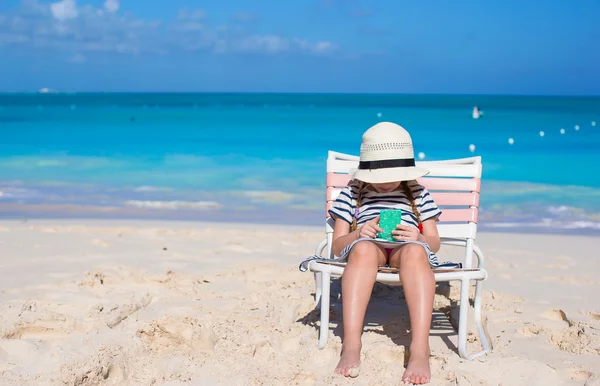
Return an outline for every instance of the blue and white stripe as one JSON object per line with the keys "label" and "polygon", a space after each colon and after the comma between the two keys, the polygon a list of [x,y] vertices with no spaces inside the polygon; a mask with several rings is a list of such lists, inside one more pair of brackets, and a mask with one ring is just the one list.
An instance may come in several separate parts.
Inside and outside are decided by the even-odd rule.
{"label": "blue and white stripe", "polygon": [[[351,183],[342,190],[338,196],[329,213],[334,219],[340,218],[351,224],[356,214],[357,224],[361,225],[377,216],[382,209],[400,209],[404,212],[402,219],[405,224],[418,227],[418,223],[409,200],[404,193],[401,188],[392,192],[380,193],[373,190],[364,191],[362,197],[361,204],[357,211],[356,205],[359,191],[357,184]],[[415,204],[419,212],[421,223],[430,219],[436,220],[442,212],[435,203],[427,189],[422,186],[415,181],[411,181],[410,186],[414,199]]]}
{"label": "blue and white stripe", "polygon": [[[342,190],[338,196],[329,213],[335,220],[340,219],[352,224],[355,216],[359,226],[376,217],[382,209],[399,209],[403,211],[402,220],[403,224],[418,228],[418,222],[408,198],[400,187],[396,191],[381,193],[371,190],[363,191],[360,208],[356,208],[359,189],[356,184],[351,183]],[[427,189],[414,181],[409,182],[415,205],[419,212],[421,222],[433,219],[437,221],[441,211],[435,203]],[[456,267],[456,264],[451,262],[439,263],[438,259],[426,243],[415,241],[403,241],[389,242],[380,240],[375,241],[382,244],[389,244],[384,246],[391,248],[409,243],[415,243],[423,246],[428,256],[430,265],[436,267],[451,265]],[[352,248],[358,242],[367,240],[374,241],[373,239],[361,238],[353,242],[343,249],[340,258],[347,259]]]}

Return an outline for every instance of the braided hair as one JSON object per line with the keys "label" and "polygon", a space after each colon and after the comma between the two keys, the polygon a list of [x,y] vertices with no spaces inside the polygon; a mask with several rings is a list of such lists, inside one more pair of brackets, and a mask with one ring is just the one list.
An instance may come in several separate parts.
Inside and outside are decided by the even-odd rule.
{"label": "braided hair", "polygon": [[357,194],[355,210],[353,214],[353,222],[351,227],[351,231],[355,231],[357,228],[357,219],[359,210],[362,200],[364,194],[367,189],[370,185],[370,184],[360,181],[358,181],[357,185],[358,189],[358,193]]}
{"label": "braided hair", "polygon": [[420,213],[415,202],[415,199],[413,195],[412,190],[409,184],[409,181],[402,181],[401,183],[401,187],[409,202],[413,212],[417,220],[417,224],[421,223]]}

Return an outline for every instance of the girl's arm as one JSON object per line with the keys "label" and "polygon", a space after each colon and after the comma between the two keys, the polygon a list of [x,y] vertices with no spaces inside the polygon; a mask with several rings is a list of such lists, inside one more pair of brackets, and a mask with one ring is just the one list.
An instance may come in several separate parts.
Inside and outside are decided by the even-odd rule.
{"label": "girl's arm", "polygon": [[422,223],[423,227],[423,231],[418,237],[418,241],[424,242],[428,244],[430,248],[434,253],[439,251],[441,245],[441,241],[439,236],[437,227],[435,219],[429,219]]}
{"label": "girl's arm", "polygon": [[352,232],[350,230],[351,224],[343,220],[338,218],[335,222],[333,235],[332,250],[335,256],[339,256],[344,248],[354,241],[359,238],[359,229]]}
{"label": "girl's arm", "polygon": [[376,215],[376,217],[368,221],[364,224],[360,226],[354,231],[350,232],[351,226],[349,223],[343,220],[335,220],[332,248],[334,255],[339,256],[345,247],[354,241],[360,238],[375,238],[378,232],[384,231],[379,226],[380,217]]}

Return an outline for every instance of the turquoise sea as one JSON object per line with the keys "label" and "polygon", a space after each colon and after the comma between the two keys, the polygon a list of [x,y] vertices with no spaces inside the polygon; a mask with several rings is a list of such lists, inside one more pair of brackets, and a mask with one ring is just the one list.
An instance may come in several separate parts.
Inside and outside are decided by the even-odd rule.
{"label": "turquoise sea", "polygon": [[[424,152],[426,160],[482,155],[484,164],[481,211],[481,227],[488,230],[503,229],[600,234],[600,98],[550,97],[334,94],[110,94],[0,94],[0,218],[73,217],[163,218],[321,225],[324,218],[325,161],[328,149],[357,155],[363,131],[381,120],[397,122],[411,132],[417,153]],[[472,119],[471,112],[476,104],[485,114],[479,119]]]}

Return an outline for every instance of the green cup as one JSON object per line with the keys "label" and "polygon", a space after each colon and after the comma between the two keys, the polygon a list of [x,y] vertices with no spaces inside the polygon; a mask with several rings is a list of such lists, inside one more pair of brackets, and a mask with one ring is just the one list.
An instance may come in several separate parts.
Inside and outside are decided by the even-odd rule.
{"label": "green cup", "polygon": [[393,238],[392,231],[396,229],[397,225],[400,225],[402,220],[402,209],[392,209],[390,210],[380,210],[380,216],[379,227],[384,231],[378,233],[376,238],[383,239],[389,241],[397,241]]}

